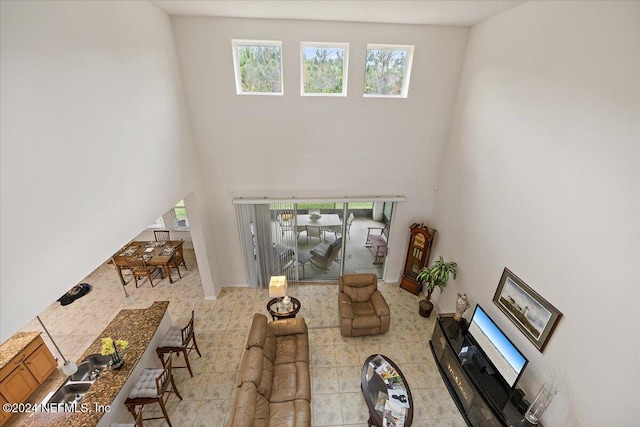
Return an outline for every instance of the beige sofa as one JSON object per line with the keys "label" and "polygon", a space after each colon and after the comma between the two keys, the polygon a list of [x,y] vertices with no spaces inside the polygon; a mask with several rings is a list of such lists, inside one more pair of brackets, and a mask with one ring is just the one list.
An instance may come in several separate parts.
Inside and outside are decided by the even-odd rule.
{"label": "beige sofa", "polygon": [[233,404],[233,410],[230,420],[230,427],[265,427],[269,426],[288,427],[311,427],[311,410],[310,403],[311,397],[308,331],[304,318],[285,319],[268,322],[265,315],[256,313],[253,319],[240,372],[239,385]]}

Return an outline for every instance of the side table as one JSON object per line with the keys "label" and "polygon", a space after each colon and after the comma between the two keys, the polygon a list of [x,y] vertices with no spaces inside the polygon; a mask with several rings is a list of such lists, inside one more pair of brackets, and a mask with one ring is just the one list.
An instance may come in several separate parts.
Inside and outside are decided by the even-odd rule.
{"label": "side table", "polygon": [[293,297],[290,297],[291,303],[290,307],[287,310],[282,303],[283,298],[274,298],[270,300],[267,304],[267,309],[273,320],[277,320],[287,318],[295,318],[301,307],[300,301]]}

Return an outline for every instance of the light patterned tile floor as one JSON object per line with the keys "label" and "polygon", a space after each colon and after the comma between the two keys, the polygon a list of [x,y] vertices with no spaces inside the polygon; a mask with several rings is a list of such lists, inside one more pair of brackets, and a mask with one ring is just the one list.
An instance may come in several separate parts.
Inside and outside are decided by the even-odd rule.
{"label": "light patterned tile floor", "polygon": [[[229,423],[230,409],[236,389],[238,371],[251,318],[255,312],[267,313],[268,291],[244,288],[224,288],[216,301],[205,301],[193,251],[186,250],[185,255],[189,270],[171,285],[167,279],[154,281],[154,289],[146,281],[139,289],[128,283],[127,290],[134,298],[133,304],[125,304],[123,289],[112,266],[105,263],[82,281],[93,285],[92,292],[68,306],[61,306],[56,302],[46,309],[40,316],[67,358],[76,360],[122,308],[146,308],[155,300],[170,300],[169,312],[174,323],[184,324],[195,309],[195,331],[202,358],[192,352],[190,359],[194,375],[193,379],[185,369],[176,371],[176,384],[184,400],[170,396],[167,409],[175,427],[224,427]],[[379,288],[391,307],[392,318],[390,331],[382,336],[343,338],[338,328],[337,287],[334,283],[290,285],[291,295],[299,299],[303,305],[300,315],[304,317],[309,327],[312,392],[312,426],[337,426],[366,427],[368,412],[360,387],[361,364],[372,353],[384,353],[397,363],[407,378],[414,398],[414,427],[462,427],[466,425],[457,410],[437,370],[428,345],[435,319],[424,319],[418,315],[418,298],[401,289],[395,284],[380,283]],[[35,318],[21,330],[40,331],[41,327]],[[37,395],[43,398],[56,384],[45,383]],[[144,410],[146,415],[160,414],[156,404]],[[165,426],[164,420],[145,422],[145,426]],[[21,417],[13,417],[8,427],[21,425]],[[49,339],[43,335],[53,354],[58,355]],[[183,364],[182,360],[175,359],[175,364]]]}

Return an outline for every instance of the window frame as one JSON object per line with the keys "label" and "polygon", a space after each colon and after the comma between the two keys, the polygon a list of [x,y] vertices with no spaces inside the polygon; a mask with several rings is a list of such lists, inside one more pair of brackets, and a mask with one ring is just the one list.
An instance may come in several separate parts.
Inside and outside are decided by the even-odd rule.
{"label": "window frame", "polygon": [[[403,99],[407,98],[410,82],[413,60],[415,49],[415,45],[402,45],[390,44],[368,43],[365,50],[363,98],[380,98]],[[403,79],[402,91],[398,95],[376,94],[368,94],[364,92],[366,84],[367,56],[368,50],[407,50],[407,57],[405,65],[405,71]]]}
{"label": "window frame", "polygon": [[[175,205],[174,206],[171,211],[172,213],[174,225],[174,229],[177,230],[189,230],[190,228],[186,207],[183,199]],[[184,209],[185,213],[185,220],[187,225],[182,227],[179,223],[178,216],[176,212],[176,209]],[[182,202],[182,206],[178,206],[179,203]]]}
{"label": "window frame", "polygon": [[[284,96],[284,73],[283,60],[284,52],[282,44],[282,41],[274,40],[258,40],[236,39],[231,39],[234,68],[234,75],[236,86],[236,95],[250,95],[273,96]],[[280,50],[280,78],[281,92],[245,92],[242,88],[242,80],[240,72],[239,55],[239,46],[259,46],[278,47]]]}
{"label": "window frame", "polygon": [[[347,97],[348,68],[349,58],[349,50],[350,44],[347,42],[300,42],[300,96],[306,96],[314,97],[318,96],[323,97]],[[343,69],[342,78],[342,93],[306,93],[304,89],[304,80],[305,76],[304,69],[304,49],[307,48],[343,49],[344,49]]]}

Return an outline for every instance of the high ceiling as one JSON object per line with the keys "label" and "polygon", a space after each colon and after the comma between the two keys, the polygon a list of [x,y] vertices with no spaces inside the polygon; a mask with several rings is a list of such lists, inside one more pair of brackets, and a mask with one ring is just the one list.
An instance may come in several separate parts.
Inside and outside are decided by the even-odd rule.
{"label": "high ceiling", "polygon": [[208,16],[254,18],[336,21],[382,23],[417,24],[471,26],[523,3],[526,0],[441,0],[437,1],[429,0],[363,1],[335,0],[319,1],[309,0],[297,1],[241,0],[151,0],[156,5],[171,15],[190,16]]}

